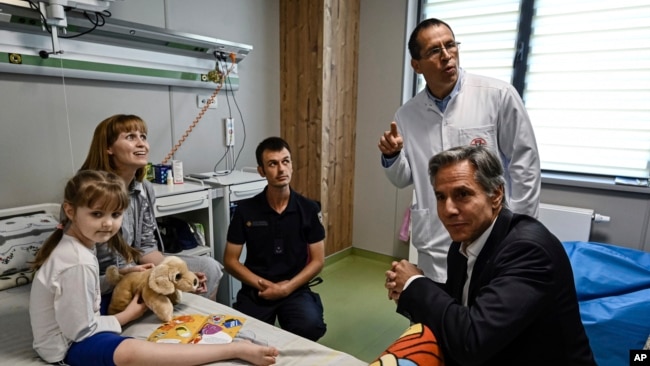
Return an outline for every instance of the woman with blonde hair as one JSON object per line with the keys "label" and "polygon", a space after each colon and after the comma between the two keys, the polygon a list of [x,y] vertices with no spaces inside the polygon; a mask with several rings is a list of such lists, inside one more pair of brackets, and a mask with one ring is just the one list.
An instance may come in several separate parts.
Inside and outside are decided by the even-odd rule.
{"label": "woman with blonde hair", "polygon": [[[154,213],[155,195],[152,183],[144,179],[149,158],[149,144],[147,140],[147,126],[141,118],[135,115],[117,114],[105,119],[96,127],[86,160],[80,169],[101,170],[114,173],[121,177],[127,187],[130,203],[125,213],[122,225],[122,235],[126,243],[141,253],[137,266],[127,262],[105,245],[97,245],[97,255],[102,275],[110,264],[116,264],[123,273],[132,270],[143,270],[159,263],[163,260],[163,242],[159,232]],[[196,273],[200,281],[199,293],[215,301],[219,282],[223,274],[222,270],[223,266],[212,257],[185,255],[180,254],[179,256],[186,261],[190,270]]]}

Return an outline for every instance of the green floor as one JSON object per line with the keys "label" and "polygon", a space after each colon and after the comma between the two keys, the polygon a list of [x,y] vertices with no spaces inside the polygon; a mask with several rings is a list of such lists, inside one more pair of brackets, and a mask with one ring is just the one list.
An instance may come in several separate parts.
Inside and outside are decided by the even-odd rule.
{"label": "green floor", "polygon": [[327,332],[318,342],[331,348],[345,352],[354,356],[363,361],[371,362],[389,345],[402,334],[409,325],[408,320],[395,312],[396,304],[387,298],[387,293],[383,286],[385,272],[389,267],[391,260],[371,258],[357,254],[351,254],[331,264],[327,264],[321,273],[324,282],[312,289],[320,294],[324,307]]}

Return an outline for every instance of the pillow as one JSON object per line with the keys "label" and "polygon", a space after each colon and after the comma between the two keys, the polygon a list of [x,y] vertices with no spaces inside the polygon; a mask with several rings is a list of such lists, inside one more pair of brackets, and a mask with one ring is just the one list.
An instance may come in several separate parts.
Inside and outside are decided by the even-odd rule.
{"label": "pillow", "polygon": [[26,284],[32,281],[33,274],[33,270],[30,269],[30,263],[46,238],[52,233],[58,223],[58,219],[49,214],[41,213],[38,213],[25,216],[19,216],[6,219],[0,220],[0,290],[2,290]]}
{"label": "pillow", "polygon": [[368,366],[444,366],[443,357],[435,336],[429,328],[419,322],[411,326],[394,342],[373,362]]}

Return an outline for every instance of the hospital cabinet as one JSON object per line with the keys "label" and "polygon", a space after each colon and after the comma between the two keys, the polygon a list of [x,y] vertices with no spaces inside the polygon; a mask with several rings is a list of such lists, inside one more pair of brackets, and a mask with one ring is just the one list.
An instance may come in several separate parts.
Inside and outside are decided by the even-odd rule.
{"label": "hospital cabinet", "polygon": [[182,251],[181,253],[187,255],[208,255],[214,257],[215,252],[214,247],[214,229],[212,198],[212,192],[209,186],[191,182],[185,182],[182,184],[166,185],[153,183],[156,198],[154,210],[156,218],[167,216],[173,216],[181,219],[187,222],[199,223],[204,227],[205,242],[205,246],[199,245],[192,249]]}
{"label": "hospital cabinet", "polygon": [[[223,263],[223,257],[226,244],[227,231],[231,220],[231,216],[239,201],[252,197],[261,192],[262,192],[267,183],[266,179],[262,177],[256,172],[255,173],[242,170],[234,170],[228,174],[217,176],[202,181],[213,188],[213,212],[214,216],[213,225],[215,229],[214,245],[215,257],[219,262]],[[217,301],[226,305],[231,306],[235,303],[237,293],[241,287],[241,282],[225,272],[220,284],[217,296]],[[243,264],[246,254],[246,246],[244,246],[240,260]]]}

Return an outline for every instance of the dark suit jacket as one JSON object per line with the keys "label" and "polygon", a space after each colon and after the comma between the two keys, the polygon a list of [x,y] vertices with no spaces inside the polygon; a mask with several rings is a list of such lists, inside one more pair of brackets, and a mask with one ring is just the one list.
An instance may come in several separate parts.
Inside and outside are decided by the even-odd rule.
{"label": "dark suit jacket", "polygon": [[459,252],[459,243],[452,243],[448,255],[448,280],[444,289],[425,277],[414,280],[400,296],[397,311],[413,321],[425,324],[433,331],[442,347],[446,365],[541,365],[545,366],[572,365],[596,365],[581,321],[571,265],[562,244],[538,221],[528,216],[515,214],[504,208],[499,214],[492,231],[475,264],[470,284],[467,307],[462,305],[462,292],[466,270],[466,260]]}

